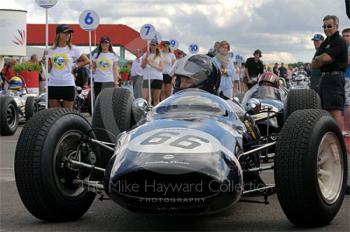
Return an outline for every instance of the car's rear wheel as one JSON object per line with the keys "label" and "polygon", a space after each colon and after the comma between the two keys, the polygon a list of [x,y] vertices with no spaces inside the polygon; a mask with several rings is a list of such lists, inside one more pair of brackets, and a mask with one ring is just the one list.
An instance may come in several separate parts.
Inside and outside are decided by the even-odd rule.
{"label": "car's rear wheel", "polygon": [[347,176],[347,160],[345,146],[341,133],[334,119],[330,116],[328,112],[321,110],[301,110],[295,112],[289,117],[281,131],[276,146],[275,169],[275,176],[277,195],[283,210],[290,221],[297,226],[310,227],[316,227],[326,225],[333,219],[339,210],[343,201],[346,188]]}
{"label": "car's rear wheel", "polygon": [[100,166],[90,149],[85,149],[84,152],[77,152],[83,137],[91,132],[91,127],[88,121],[78,114],[76,111],[67,109],[50,109],[39,112],[33,116],[33,119],[28,121],[22,131],[17,144],[15,158],[15,174],[17,189],[22,200],[29,212],[39,219],[49,221],[68,221],[77,219],[83,215],[89,208],[95,198],[95,194],[87,190],[83,185],[81,181],[90,180],[94,179],[95,173],[72,164],[70,160],[80,161],[94,165]]}
{"label": "car's rear wheel", "polygon": [[19,119],[19,114],[15,100],[11,97],[3,96],[5,97],[0,97],[0,111],[1,109],[0,116],[0,126],[1,124],[0,133],[2,135],[13,135],[16,131],[18,127]]}
{"label": "car's rear wheel", "polygon": [[289,116],[294,112],[298,110],[307,109],[320,109],[322,108],[321,101],[319,96],[314,90],[310,89],[294,89],[289,91],[285,105],[284,112],[284,121],[286,121]]}
{"label": "car's rear wheel", "polygon": [[[97,98],[92,120],[92,128],[97,129],[95,132],[99,140],[112,143],[116,143],[116,137],[122,132],[130,129],[132,125],[132,107],[133,97],[132,93],[128,90],[123,88],[104,88]],[[107,163],[112,155],[113,152],[103,148],[102,147],[101,152],[104,156],[104,168]]]}

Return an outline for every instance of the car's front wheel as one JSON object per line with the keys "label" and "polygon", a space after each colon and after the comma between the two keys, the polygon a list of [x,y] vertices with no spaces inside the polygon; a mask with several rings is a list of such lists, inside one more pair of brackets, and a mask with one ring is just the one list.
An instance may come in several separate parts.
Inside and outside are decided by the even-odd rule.
{"label": "car's front wheel", "polygon": [[343,136],[335,121],[326,111],[320,110],[300,110],[291,114],[281,131],[276,145],[275,168],[275,176],[276,188],[279,201],[283,210],[290,221],[297,226],[310,227],[316,227],[326,225],[335,217],[341,206],[343,201],[346,188],[347,178],[347,158]]}
{"label": "car's front wheel", "polygon": [[13,135],[16,131],[18,127],[19,119],[19,114],[16,102],[15,101],[12,97],[5,96],[0,98],[0,111],[1,109],[0,116],[0,126],[1,126],[0,130],[0,134],[3,135]]}
{"label": "car's front wheel", "polygon": [[80,161],[97,165],[96,158],[91,152],[78,152],[78,149],[84,136],[91,132],[91,127],[88,121],[82,117],[75,111],[67,109],[51,109],[37,112],[33,117],[33,119],[28,121],[22,131],[17,144],[15,158],[15,174],[17,189],[22,200],[27,209],[36,217],[42,220],[51,221],[68,221],[78,219],[88,210],[96,195],[83,187],[82,181],[91,180],[95,174],[91,171],[82,169],[70,162],[71,160]]}

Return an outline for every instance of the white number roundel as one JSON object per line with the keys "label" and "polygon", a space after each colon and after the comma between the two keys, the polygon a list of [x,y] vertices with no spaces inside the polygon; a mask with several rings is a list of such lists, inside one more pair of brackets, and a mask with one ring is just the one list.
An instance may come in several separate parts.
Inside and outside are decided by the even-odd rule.
{"label": "white number roundel", "polygon": [[45,8],[50,8],[54,6],[57,2],[59,0],[36,0],[36,2],[40,7]]}
{"label": "white number roundel", "polygon": [[95,30],[98,27],[99,23],[99,16],[95,11],[91,10],[86,10],[82,12],[79,18],[79,23],[81,28],[86,31],[91,31]]}
{"label": "white number roundel", "polygon": [[179,43],[177,40],[173,39],[172,39],[168,42],[170,42],[170,47],[174,50],[178,49]]}
{"label": "white number roundel", "polygon": [[152,40],[156,35],[156,31],[153,25],[149,24],[146,24],[142,26],[140,30],[140,37],[145,40]]}
{"label": "white number roundel", "polygon": [[195,43],[193,43],[189,45],[189,52],[193,54],[195,54],[199,52],[199,46]]}

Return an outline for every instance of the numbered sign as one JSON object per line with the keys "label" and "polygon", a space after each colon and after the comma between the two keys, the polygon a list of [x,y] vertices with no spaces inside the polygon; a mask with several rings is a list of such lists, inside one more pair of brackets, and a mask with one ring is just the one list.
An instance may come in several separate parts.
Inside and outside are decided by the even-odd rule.
{"label": "numbered sign", "polygon": [[50,8],[54,6],[57,2],[59,0],[36,0],[36,2],[40,7],[45,8]]}
{"label": "numbered sign", "polygon": [[160,44],[162,40],[161,36],[159,32],[156,32],[155,38],[159,44]]}
{"label": "numbered sign", "polygon": [[142,39],[147,40],[152,40],[156,35],[156,31],[154,27],[152,27],[154,26],[150,24],[146,24],[142,26],[140,30],[140,35]]}
{"label": "numbered sign", "polygon": [[177,40],[173,39],[172,39],[168,42],[170,42],[170,47],[174,50],[178,49],[179,45],[179,42]]}
{"label": "numbered sign", "polygon": [[189,51],[191,54],[195,54],[199,52],[199,46],[197,44],[193,43],[189,45]]}
{"label": "numbered sign", "polygon": [[230,59],[234,59],[234,53],[233,52],[229,52],[228,55]]}
{"label": "numbered sign", "polygon": [[244,60],[242,56],[238,54],[235,56],[235,60],[237,63],[241,63],[245,61]]}
{"label": "numbered sign", "polygon": [[79,18],[79,23],[81,28],[86,31],[91,31],[95,30],[98,27],[99,23],[99,17],[97,13],[95,11],[91,10],[86,10],[82,12]]}

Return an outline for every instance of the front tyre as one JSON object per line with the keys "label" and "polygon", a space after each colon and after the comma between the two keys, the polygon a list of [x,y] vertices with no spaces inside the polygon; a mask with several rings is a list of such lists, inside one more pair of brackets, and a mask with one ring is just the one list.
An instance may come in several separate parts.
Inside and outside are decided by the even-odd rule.
{"label": "front tyre", "polygon": [[15,101],[12,97],[4,96],[5,97],[0,97],[0,134],[3,135],[13,135],[16,131],[18,127],[19,121],[19,114],[16,102]]}
{"label": "front tyre", "polygon": [[70,159],[79,160],[88,160],[84,155],[76,152],[83,136],[90,132],[91,127],[88,121],[79,115],[76,111],[67,109],[50,109],[39,112],[33,116],[33,120],[28,121],[22,131],[17,144],[15,158],[15,175],[17,188],[20,196],[26,208],[36,217],[42,220],[51,221],[68,221],[80,218],[88,209],[95,198],[95,194],[86,190],[77,180],[90,180],[92,173],[82,170],[68,162]]}
{"label": "front tyre", "polygon": [[291,114],[281,131],[276,145],[275,168],[275,178],[277,195],[282,208],[289,220],[295,225],[305,227],[317,227],[329,224],[336,215],[342,204],[346,188],[347,178],[347,160],[345,146],[342,134],[335,121],[326,111],[320,110],[300,110]]}

